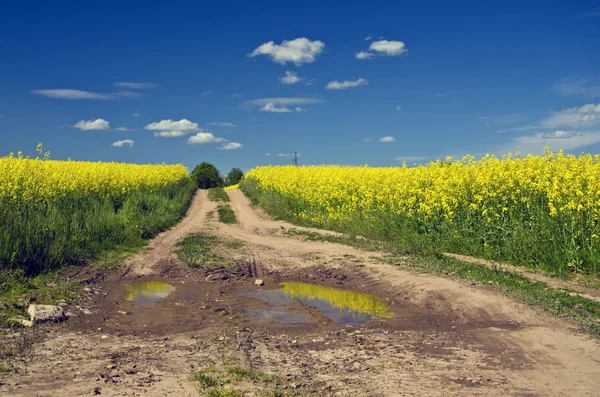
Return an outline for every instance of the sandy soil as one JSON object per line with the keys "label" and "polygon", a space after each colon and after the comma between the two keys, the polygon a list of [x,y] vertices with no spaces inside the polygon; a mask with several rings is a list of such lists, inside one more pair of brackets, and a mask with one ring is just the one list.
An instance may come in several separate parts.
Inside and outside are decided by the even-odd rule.
{"label": "sandy soil", "polygon": [[[231,205],[240,221],[235,225],[224,225],[207,215],[216,208],[203,191],[196,196],[185,221],[159,236],[144,250],[92,287],[80,302],[68,309],[77,316],[62,324],[35,328],[37,343],[17,361],[18,373],[0,374],[0,393],[17,396],[91,395],[124,396],[201,396],[204,392],[198,383],[189,379],[194,370],[226,371],[233,365],[264,372],[273,376],[273,381],[238,381],[232,385],[248,396],[271,395],[276,387],[290,395],[357,396],[598,396],[600,388],[600,343],[595,338],[574,332],[567,323],[505,297],[493,289],[395,268],[377,261],[378,254],[362,252],[347,246],[293,239],[281,233],[286,229],[305,229],[272,219],[252,207],[240,191],[230,191]],[[384,298],[394,318],[352,326],[338,324],[321,315],[314,307],[298,303],[294,309],[312,319],[308,323],[286,324],[258,321],[247,314],[265,305],[245,294],[258,289],[277,288],[282,281],[300,281],[371,294]],[[179,263],[173,253],[176,242],[195,230],[214,234],[225,240],[236,239],[244,244],[239,250],[222,247],[221,255],[237,265],[195,271]],[[126,300],[127,286],[141,280],[169,282],[177,290],[152,305],[142,306]],[[253,285],[257,276],[265,281],[263,288]]]}

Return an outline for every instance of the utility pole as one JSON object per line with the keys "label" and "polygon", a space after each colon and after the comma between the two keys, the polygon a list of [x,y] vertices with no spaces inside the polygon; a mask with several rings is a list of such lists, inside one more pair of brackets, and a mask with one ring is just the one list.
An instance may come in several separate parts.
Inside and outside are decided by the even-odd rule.
{"label": "utility pole", "polygon": [[295,166],[298,166],[297,152],[294,152],[294,156],[293,163]]}

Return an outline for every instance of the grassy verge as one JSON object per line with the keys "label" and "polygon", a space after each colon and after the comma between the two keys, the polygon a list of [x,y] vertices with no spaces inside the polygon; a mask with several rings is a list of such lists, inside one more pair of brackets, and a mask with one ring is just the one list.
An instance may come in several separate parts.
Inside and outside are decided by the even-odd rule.
{"label": "grassy verge", "polygon": [[220,222],[227,224],[233,224],[237,222],[235,214],[228,203],[230,201],[229,197],[226,192],[223,188],[213,188],[208,190],[208,196],[210,200],[220,203],[218,206],[217,211]]}
{"label": "grassy verge", "polygon": [[220,266],[228,266],[232,264],[229,261],[216,253],[224,248],[235,249],[241,248],[243,244],[236,240],[222,240],[215,236],[203,233],[194,233],[187,236],[178,243],[178,248],[175,252],[180,260],[184,263],[193,268],[206,268]]}
{"label": "grassy verge", "polygon": [[465,262],[439,255],[408,255],[404,250],[399,250],[394,244],[367,239],[342,236],[321,235],[317,233],[294,230],[286,230],[286,235],[301,236],[311,241],[323,241],[348,245],[366,251],[384,251],[390,254],[381,260],[393,265],[438,275],[467,280],[473,283],[497,288],[505,294],[518,300],[541,308],[550,314],[573,321],[580,326],[581,331],[600,337],[600,303],[576,295],[572,295],[567,291],[557,290],[541,282],[532,281],[520,274],[500,269]]}
{"label": "grassy verge", "polygon": [[208,189],[208,196],[210,200],[215,201],[229,202],[230,201],[229,197],[226,192],[223,188],[210,188],[212,189]]}
{"label": "grassy verge", "polygon": [[24,219],[6,219],[8,209],[1,210],[0,218],[8,227],[0,232],[0,250],[16,246],[21,247],[19,251],[11,256],[12,260],[8,261],[4,252],[0,264],[0,327],[9,325],[7,320],[16,315],[24,315],[29,304],[57,304],[61,301],[68,302],[77,297],[82,284],[103,271],[117,266],[127,257],[146,245],[148,239],[176,224],[185,215],[195,188],[187,183],[152,192],[136,192],[129,195],[116,208],[114,203],[95,200],[72,201],[47,207],[45,212],[35,215],[31,213]]}

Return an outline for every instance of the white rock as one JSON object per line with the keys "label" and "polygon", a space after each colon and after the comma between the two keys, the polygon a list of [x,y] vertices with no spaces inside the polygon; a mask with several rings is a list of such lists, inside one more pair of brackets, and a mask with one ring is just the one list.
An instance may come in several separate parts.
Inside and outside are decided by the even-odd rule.
{"label": "white rock", "polygon": [[30,316],[31,320],[34,324],[46,322],[59,322],[64,320],[68,317],[66,317],[62,308],[58,306],[50,305],[30,305],[28,308],[28,313]]}
{"label": "white rock", "polygon": [[14,317],[9,320],[11,322],[20,324],[25,327],[31,327],[33,326],[33,322],[24,318],[20,316],[18,317]]}
{"label": "white rock", "polygon": [[255,285],[259,286],[263,286],[264,285],[264,281],[261,279],[256,279],[255,281]]}

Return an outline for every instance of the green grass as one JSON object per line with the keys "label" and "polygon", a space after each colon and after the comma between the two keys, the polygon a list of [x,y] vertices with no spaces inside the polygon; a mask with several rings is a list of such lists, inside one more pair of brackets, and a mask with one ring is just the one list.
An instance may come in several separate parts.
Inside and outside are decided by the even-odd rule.
{"label": "green grass", "polygon": [[196,372],[192,374],[191,379],[193,381],[199,382],[199,384],[203,387],[213,387],[218,385],[218,382],[212,377],[211,376],[201,372]]}
{"label": "green grass", "polygon": [[212,248],[219,242],[218,237],[202,233],[194,233],[187,236],[177,244],[178,248],[175,252],[179,259],[192,268],[206,268],[221,263],[221,258],[213,252]]}
{"label": "green grass", "polygon": [[218,215],[219,219],[222,223],[229,224],[233,224],[237,222],[237,220],[234,212],[228,204],[224,204],[226,205],[219,205],[218,208]]}
{"label": "green grass", "polygon": [[236,390],[229,388],[225,388],[219,387],[217,388],[209,389],[204,392],[205,397],[242,397],[244,396],[244,392],[240,390]]}
{"label": "green grass", "polygon": [[208,190],[208,196],[210,200],[215,201],[229,202],[230,200],[228,195],[224,189],[222,188],[212,188]]}
{"label": "green grass", "polygon": [[266,381],[272,379],[262,372],[253,370],[249,370],[238,367],[228,368],[228,373],[234,376],[236,380],[248,379],[255,381]]}

